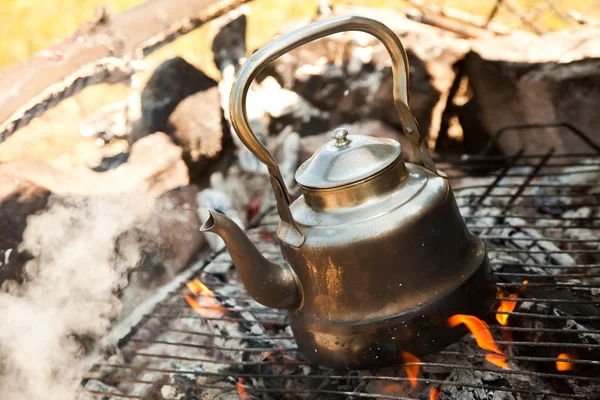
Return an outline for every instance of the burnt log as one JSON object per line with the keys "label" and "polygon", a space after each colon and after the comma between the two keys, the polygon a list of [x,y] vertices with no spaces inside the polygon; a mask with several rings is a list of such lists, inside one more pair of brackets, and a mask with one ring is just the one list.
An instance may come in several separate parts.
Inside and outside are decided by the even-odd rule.
{"label": "burnt log", "polygon": [[36,54],[24,62],[0,74],[0,142],[50,108],[88,86],[104,82],[108,83],[122,81],[134,73],[133,61],[150,53],[161,46],[241,5],[248,0],[151,0],[124,12],[112,16],[103,11],[99,13],[95,20],[87,22],[67,38]]}
{"label": "burnt log", "polygon": [[[481,127],[477,130],[465,130],[465,141],[479,143],[485,142],[501,131],[496,144],[504,154],[513,154],[522,149],[528,152],[538,152],[554,148],[559,153],[588,152],[599,149],[581,137],[581,132],[595,143],[600,143],[600,115],[597,111],[597,105],[600,100],[600,60],[598,52],[598,29],[576,33],[557,33],[536,37],[522,36],[476,42],[464,60],[464,68],[472,93],[472,99],[464,106],[469,108],[468,112],[459,112],[461,124]],[[488,147],[480,147],[478,151],[487,151]],[[540,126],[550,123],[550,127]]]}

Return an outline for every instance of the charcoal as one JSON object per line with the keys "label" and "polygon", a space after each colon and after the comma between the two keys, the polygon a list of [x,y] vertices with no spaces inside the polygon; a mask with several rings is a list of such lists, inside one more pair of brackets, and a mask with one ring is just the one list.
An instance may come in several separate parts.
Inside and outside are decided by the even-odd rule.
{"label": "charcoal", "polygon": [[[388,56],[382,45],[366,35],[348,33],[334,36],[309,43],[283,56],[275,62],[272,74],[284,88],[296,92],[314,106],[330,113],[328,130],[342,123],[350,123],[368,117],[381,119],[387,123],[398,126],[399,122],[392,98],[392,84],[393,80]],[[424,64],[412,51],[408,50],[409,62],[411,66],[410,84],[411,88],[410,106],[424,134],[428,133],[431,120],[431,112],[437,102],[439,94],[431,83],[431,78]],[[311,131],[306,128],[302,135],[316,134],[325,130],[321,129]]]}
{"label": "charcoal", "polygon": [[239,65],[246,56],[246,30],[247,20],[246,15],[242,14],[225,25],[217,34],[213,39],[212,48],[215,65],[221,72],[230,65]]}
{"label": "charcoal", "polygon": [[200,91],[216,86],[216,82],[181,57],[176,57],[165,61],[155,70],[141,94],[142,124],[142,129],[149,133],[160,131],[169,132],[168,118],[182,100],[188,96]]}
{"label": "charcoal", "polygon": [[95,138],[98,144],[103,145],[117,139],[126,139],[141,116],[141,102],[139,94],[135,93],[124,100],[103,107],[87,116],[81,123],[80,128],[80,136],[88,138]]}
{"label": "charcoal", "polygon": [[126,397],[121,397],[118,395],[124,394],[117,389],[99,380],[94,379],[90,379],[85,383],[84,388],[87,390],[115,394],[110,396],[103,396],[103,400],[126,400]]}
{"label": "charcoal", "polygon": [[230,159],[229,155],[233,150],[233,145],[229,132],[222,130],[222,111],[219,105],[219,92],[216,86],[190,95],[181,101],[172,112],[168,120],[170,136],[176,144],[182,148],[182,155],[188,169],[191,181],[206,188],[210,176],[214,171],[225,170],[229,167]]}
{"label": "charcoal", "polygon": [[31,259],[31,255],[24,251],[17,249],[23,238],[23,233],[27,225],[27,218],[31,215],[35,214],[46,208],[51,192],[47,189],[27,180],[13,179],[9,176],[2,180],[2,189],[0,193],[0,288],[4,282],[11,281],[15,283],[21,283],[23,279],[23,266]]}
{"label": "charcoal", "polygon": [[96,172],[105,172],[116,168],[128,160],[130,154],[127,152],[120,152],[113,156],[103,157],[99,164],[91,169]]}

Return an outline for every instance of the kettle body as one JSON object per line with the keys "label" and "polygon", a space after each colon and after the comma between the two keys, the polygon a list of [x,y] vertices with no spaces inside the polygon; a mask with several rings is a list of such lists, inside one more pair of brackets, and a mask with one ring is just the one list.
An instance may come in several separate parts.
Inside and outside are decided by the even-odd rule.
{"label": "kettle body", "polygon": [[[406,54],[397,36],[380,22],[354,16],[344,16],[318,22],[281,37],[253,54],[239,72],[233,87],[230,102],[230,117],[234,129],[244,144],[268,167],[280,221],[277,237],[285,262],[281,265],[272,264],[262,256],[237,225],[226,217],[214,212],[201,229],[219,234],[223,239],[250,295],[264,305],[288,310],[291,326],[300,350],[310,361],[332,367],[362,369],[402,362],[402,351],[422,355],[444,348],[464,334],[464,330],[448,328],[447,319],[457,313],[483,316],[490,310],[495,298],[495,287],[483,242],[468,230],[460,214],[451,188],[444,174],[437,170],[408,106],[408,64]],[[245,109],[246,94],[252,81],[266,64],[299,45],[320,37],[346,30],[359,30],[370,33],[382,41],[391,56],[394,79],[394,100],[403,129],[413,148],[410,162],[403,161],[401,145],[396,141],[351,134],[340,128],[333,131],[333,140],[320,149],[297,170],[296,178],[303,194],[293,202],[273,157],[253,134]]]}
{"label": "kettle body", "polygon": [[[306,236],[303,246],[296,248],[285,242],[285,237],[278,237],[285,258],[294,271],[302,288],[302,304],[298,309],[290,310],[290,322],[300,350],[311,361],[340,368],[359,368],[400,363],[402,350],[421,355],[442,349],[461,336],[461,332],[452,332],[446,322],[450,316],[459,313],[481,316],[488,312],[496,296],[490,267],[482,241],[466,229],[447,180],[419,166],[408,164],[406,179],[387,193],[352,206],[317,210],[306,203],[304,194],[291,205],[292,215]],[[391,170],[386,172],[397,176],[397,171]]]}

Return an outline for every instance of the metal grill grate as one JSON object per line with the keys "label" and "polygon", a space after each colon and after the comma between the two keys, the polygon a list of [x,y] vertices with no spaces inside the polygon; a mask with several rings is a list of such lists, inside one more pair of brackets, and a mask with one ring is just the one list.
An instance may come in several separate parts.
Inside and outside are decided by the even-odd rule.
{"label": "metal grill grate", "polygon": [[[441,169],[449,175],[460,208],[469,228],[485,240],[498,284],[498,300],[516,301],[515,311],[495,313],[508,315],[508,325],[500,326],[493,314],[487,320],[497,345],[508,355],[510,370],[505,370],[488,363],[471,334],[440,353],[422,358],[417,386],[413,388],[402,366],[374,371],[333,371],[308,364],[297,351],[283,312],[264,308],[246,295],[226,252],[220,252],[204,263],[197,277],[211,289],[226,312],[202,316],[190,308],[182,294],[184,287],[174,291],[145,318],[120,345],[120,352],[91,371],[83,384],[90,393],[107,398],[162,399],[210,399],[239,398],[238,391],[248,398],[368,398],[391,399],[429,398],[434,389],[439,399],[554,399],[596,399],[600,395],[600,276],[600,153],[592,146],[593,154],[558,155],[552,150],[539,154],[517,154],[513,156],[472,156],[455,159],[438,160]],[[271,261],[282,261],[274,240],[277,218],[271,211],[247,232]],[[570,358],[570,371],[557,371],[558,354],[567,354]]]}

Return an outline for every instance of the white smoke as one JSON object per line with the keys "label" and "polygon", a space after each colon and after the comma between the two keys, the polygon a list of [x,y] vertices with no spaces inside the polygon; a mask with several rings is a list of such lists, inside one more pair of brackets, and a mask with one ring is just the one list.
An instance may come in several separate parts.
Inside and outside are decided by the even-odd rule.
{"label": "white smoke", "polygon": [[149,215],[152,201],[134,195],[117,198],[91,198],[63,199],[51,198],[45,211],[28,219],[21,250],[26,250],[35,257],[25,265],[25,282],[20,286],[14,283],[2,286],[7,293],[0,293],[0,397],[4,400],[70,400],[78,398],[79,384],[84,372],[82,361],[83,349],[79,339],[96,340],[108,331],[111,322],[119,315],[121,307],[115,292],[126,283],[127,273],[140,262],[142,243],[126,233]]}

